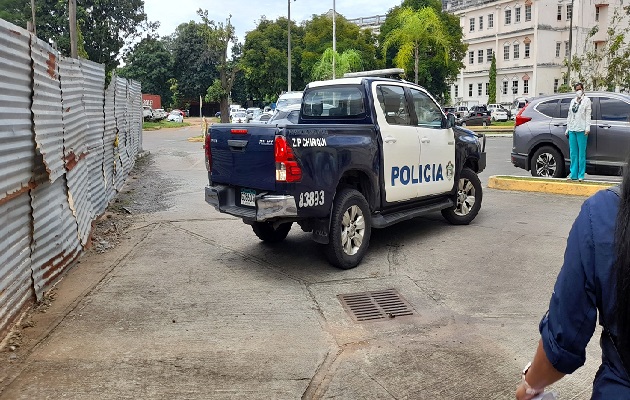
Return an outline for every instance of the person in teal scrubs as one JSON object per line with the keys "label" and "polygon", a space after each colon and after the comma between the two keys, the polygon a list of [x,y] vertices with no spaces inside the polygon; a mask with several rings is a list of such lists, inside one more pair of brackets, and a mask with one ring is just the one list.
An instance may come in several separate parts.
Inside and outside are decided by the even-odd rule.
{"label": "person in teal scrubs", "polygon": [[574,87],[577,96],[571,100],[567,121],[567,128],[565,134],[569,138],[570,156],[570,174],[566,179],[583,181],[585,175],[587,142],[591,124],[591,100],[585,95],[582,83],[576,83]]}

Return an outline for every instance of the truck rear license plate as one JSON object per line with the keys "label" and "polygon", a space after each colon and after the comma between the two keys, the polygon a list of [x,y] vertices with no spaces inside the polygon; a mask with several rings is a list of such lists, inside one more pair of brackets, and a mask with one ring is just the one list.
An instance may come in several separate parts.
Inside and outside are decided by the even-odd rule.
{"label": "truck rear license plate", "polygon": [[241,189],[241,205],[255,207],[255,199],[256,193],[254,190],[248,189]]}

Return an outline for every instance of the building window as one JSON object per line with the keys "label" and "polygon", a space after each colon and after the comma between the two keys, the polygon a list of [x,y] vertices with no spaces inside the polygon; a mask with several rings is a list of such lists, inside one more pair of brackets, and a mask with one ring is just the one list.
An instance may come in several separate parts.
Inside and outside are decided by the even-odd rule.
{"label": "building window", "polygon": [[508,81],[503,81],[502,84],[502,93],[505,95],[507,95],[508,87]]}
{"label": "building window", "polygon": [[530,81],[526,80],[525,79],[523,86],[523,94],[528,94],[529,92],[529,86],[528,82]]}
{"label": "building window", "polygon": [[474,51],[470,51],[469,54],[469,64],[474,64]]}
{"label": "building window", "polygon": [[513,94],[517,94],[518,92],[519,82],[517,80],[513,80],[515,81],[512,81],[512,92]]}
{"label": "building window", "polygon": [[483,63],[484,59],[484,54],[483,50],[478,50],[478,62],[479,64]]}
{"label": "building window", "polygon": [[483,83],[479,83],[478,82],[477,87],[478,96],[482,96]]}
{"label": "building window", "polygon": [[559,81],[559,79],[554,79],[554,83],[553,90],[554,93],[558,93]]}
{"label": "building window", "polygon": [[472,97],[473,95],[473,84],[471,84],[473,83],[469,84],[468,93],[469,91],[469,97]]}
{"label": "building window", "polygon": [[485,95],[488,96],[489,94],[489,82],[486,82],[485,85]]}
{"label": "building window", "polygon": [[511,10],[507,9],[509,10],[505,10],[505,25],[507,25],[511,24]]}
{"label": "building window", "polygon": [[520,58],[520,45],[518,44],[514,44],[513,47],[513,58],[516,59]]}
{"label": "building window", "polygon": [[493,49],[487,49],[486,52],[486,61],[488,62],[492,62]]}
{"label": "building window", "polygon": [[524,58],[529,58],[530,56],[530,43],[525,43],[524,46]]}
{"label": "building window", "polygon": [[493,19],[494,15],[493,14],[489,14],[488,17],[488,28],[493,28]]}
{"label": "building window", "polygon": [[454,98],[458,98],[459,97],[458,86],[459,85],[454,85]]}
{"label": "building window", "polygon": [[479,18],[479,30],[483,30],[483,24],[484,18],[485,17],[481,16]]}
{"label": "building window", "polygon": [[566,19],[569,20],[572,18],[572,5],[570,4],[567,5],[567,10]]}
{"label": "building window", "polygon": [[526,22],[531,21],[531,12],[532,6],[530,5],[525,5],[525,20]]}
{"label": "building window", "polygon": [[562,19],[562,15],[563,7],[562,5],[558,5],[557,18],[558,21],[561,21]]}
{"label": "building window", "polygon": [[504,60],[509,60],[510,52],[510,48],[509,44],[505,44],[507,45],[504,45]]}
{"label": "building window", "polygon": [[569,55],[570,50],[569,49],[569,42],[567,41],[564,42],[565,52],[565,57],[568,57]]}
{"label": "building window", "polygon": [[557,42],[556,45],[555,53],[555,57],[560,57],[561,42]]}
{"label": "building window", "polygon": [[471,32],[475,30],[475,18],[470,18],[470,27],[469,29]]}
{"label": "building window", "polygon": [[595,13],[595,21],[599,21],[600,11],[600,7],[598,6],[596,6]]}
{"label": "building window", "polygon": [[515,23],[520,23],[521,19],[521,7],[516,7],[515,10]]}

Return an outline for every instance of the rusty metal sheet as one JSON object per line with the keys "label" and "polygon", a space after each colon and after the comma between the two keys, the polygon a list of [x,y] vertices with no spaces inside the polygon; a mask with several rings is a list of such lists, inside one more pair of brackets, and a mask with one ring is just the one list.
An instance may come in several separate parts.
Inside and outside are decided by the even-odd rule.
{"label": "rusty metal sheet", "polygon": [[105,93],[105,121],[104,144],[104,156],[103,167],[105,182],[105,188],[108,202],[112,200],[116,193],[114,185],[114,156],[116,133],[117,132],[115,114],[114,116],[115,109],[114,105],[116,89],[116,79],[114,78],[109,84]]}
{"label": "rusty metal sheet", "polygon": [[116,77],[115,110],[115,114],[117,130],[117,144],[114,156],[115,158],[115,186],[116,190],[121,190],[130,168],[129,160],[127,151],[128,135],[128,124],[127,85],[127,80],[120,77]]}
{"label": "rusty metal sheet", "polygon": [[63,151],[66,169],[71,170],[79,161],[87,156],[87,143],[86,139],[87,131],[87,115],[83,103],[84,90],[83,88],[84,80],[80,65],[79,60],[66,57],[61,57],[59,61],[59,70],[62,94],[61,99],[62,104],[63,136]]}
{"label": "rusty metal sheet", "polygon": [[34,86],[32,111],[37,145],[43,157],[48,173],[48,178],[52,183],[65,172],[63,157],[63,138],[62,134],[63,128],[61,110],[61,90],[58,67],[59,53],[48,44],[40,39],[33,38],[31,45],[31,55],[33,62],[33,78]]}
{"label": "rusty metal sheet", "polygon": [[87,161],[89,172],[89,181],[90,197],[93,208],[93,212],[97,216],[104,212],[108,201],[105,189],[106,185],[103,167],[104,155],[104,135],[105,127],[104,100],[105,70],[104,65],[85,60],[79,60],[84,79],[84,90],[83,101],[84,107],[87,117],[87,132],[86,139],[88,151]]}
{"label": "rusty metal sheet", "polygon": [[35,145],[32,132],[31,105],[31,89],[32,81],[31,77],[30,38],[29,33],[0,19],[0,122],[0,141],[2,145],[0,149],[0,202],[10,196],[15,196],[28,190],[34,163]]}
{"label": "rusty metal sheet", "polygon": [[33,211],[32,276],[33,280],[33,286],[37,299],[40,300],[44,292],[52,286],[70,263],[78,257],[82,249],[79,239],[77,223],[69,206],[68,199],[67,182],[65,176],[52,183],[46,182],[31,191],[31,204]]}
{"label": "rusty metal sheet", "polygon": [[30,197],[28,192],[20,195],[0,204],[0,226],[2,226],[2,233],[0,237],[0,331],[20,312],[22,306],[32,297],[31,286],[31,263],[30,259],[31,253],[30,245],[31,241],[31,230],[30,226],[31,214]]}

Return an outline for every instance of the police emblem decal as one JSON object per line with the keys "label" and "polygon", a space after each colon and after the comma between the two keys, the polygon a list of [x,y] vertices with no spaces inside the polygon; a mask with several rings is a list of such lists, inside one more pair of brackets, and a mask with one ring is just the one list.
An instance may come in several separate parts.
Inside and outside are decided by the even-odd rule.
{"label": "police emblem decal", "polygon": [[454,173],[454,166],[452,162],[450,160],[447,164],[446,169],[446,174],[447,178],[449,181],[453,179]]}

